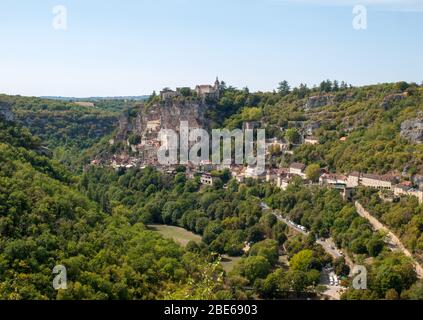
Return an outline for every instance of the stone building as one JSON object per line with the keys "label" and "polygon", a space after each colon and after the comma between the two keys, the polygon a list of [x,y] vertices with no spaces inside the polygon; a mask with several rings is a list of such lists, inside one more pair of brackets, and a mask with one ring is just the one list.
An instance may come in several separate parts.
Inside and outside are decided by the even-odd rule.
{"label": "stone building", "polygon": [[361,174],[358,172],[352,172],[352,173],[348,175],[347,179],[347,183],[348,187],[355,188],[359,186],[360,184],[360,180]]}
{"label": "stone building", "polygon": [[327,174],[323,174],[319,179],[319,183],[322,185],[326,185],[331,186],[337,188],[346,188],[348,179],[346,176],[338,174],[334,174],[328,173]]}
{"label": "stone building", "polygon": [[211,174],[206,173],[202,175],[200,179],[201,184],[206,185],[213,186],[214,180],[213,182],[213,178]]}
{"label": "stone building", "polygon": [[313,136],[307,136],[306,138],[305,136],[304,143],[307,144],[314,145],[319,144],[319,139],[317,137]]}
{"label": "stone building", "polygon": [[195,89],[196,92],[198,97],[204,99],[208,98],[209,99],[218,100],[220,97],[220,83],[217,77],[214,86],[210,85],[197,85]]}
{"label": "stone building", "polygon": [[300,163],[293,163],[290,165],[289,172],[291,174],[300,176],[305,179],[306,177],[305,170],[306,166],[304,164]]}
{"label": "stone building", "polygon": [[364,186],[379,189],[392,189],[396,179],[392,176],[383,176],[372,174],[363,174],[361,178],[361,184]]}
{"label": "stone building", "polygon": [[179,93],[170,89],[166,88],[160,92],[160,96],[162,100],[167,101],[165,100],[170,100],[180,95],[179,94]]}
{"label": "stone building", "polygon": [[423,187],[421,187],[418,189],[413,188],[407,185],[401,184],[397,185],[396,184],[393,188],[394,194],[397,196],[413,196],[417,198],[420,204],[423,204]]}
{"label": "stone building", "polygon": [[418,200],[420,204],[423,204],[423,188],[422,186],[418,189],[412,189],[409,191],[409,195],[417,197]]}
{"label": "stone building", "polygon": [[243,123],[243,131],[248,130],[252,130],[259,129],[261,126],[261,122],[257,121],[247,121]]}
{"label": "stone building", "polygon": [[267,172],[262,172],[259,167],[256,167],[248,166],[245,171],[245,178],[251,178],[257,180],[266,180]]}

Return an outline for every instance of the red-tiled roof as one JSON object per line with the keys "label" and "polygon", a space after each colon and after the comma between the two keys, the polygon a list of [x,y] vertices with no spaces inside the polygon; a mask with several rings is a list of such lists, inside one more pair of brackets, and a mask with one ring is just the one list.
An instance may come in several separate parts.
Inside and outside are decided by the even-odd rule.
{"label": "red-tiled roof", "polygon": [[384,176],[373,174],[363,174],[363,178],[365,178],[375,180],[390,182],[393,182],[395,179],[395,177],[390,175],[384,175]]}
{"label": "red-tiled roof", "polygon": [[289,168],[296,169],[304,170],[306,166],[304,164],[300,163],[293,163],[289,166],[291,167]]}

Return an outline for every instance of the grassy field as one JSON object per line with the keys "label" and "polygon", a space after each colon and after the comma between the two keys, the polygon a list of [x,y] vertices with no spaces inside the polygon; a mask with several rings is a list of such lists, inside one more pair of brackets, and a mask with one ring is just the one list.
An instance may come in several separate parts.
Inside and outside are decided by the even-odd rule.
{"label": "grassy field", "polygon": [[[200,243],[202,239],[201,236],[195,234],[182,228],[173,226],[163,225],[147,225],[148,229],[160,233],[164,237],[173,240],[181,245],[185,247],[189,241],[193,241],[197,243]],[[240,261],[241,257],[230,257],[223,254],[221,263],[225,271],[228,272],[232,271],[235,265]]]}
{"label": "grassy field", "polygon": [[190,240],[197,242],[195,243],[200,243],[202,238],[200,236],[179,227],[164,225],[148,225],[148,228],[153,231],[159,232],[162,236],[169,239],[173,239],[176,242],[185,247]]}
{"label": "grassy field", "polygon": [[227,272],[228,272],[232,271],[234,267],[238,264],[241,259],[241,257],[230,257],[226,255],[224,255],[223,254],[221,263],[223,267],[223,269]]}

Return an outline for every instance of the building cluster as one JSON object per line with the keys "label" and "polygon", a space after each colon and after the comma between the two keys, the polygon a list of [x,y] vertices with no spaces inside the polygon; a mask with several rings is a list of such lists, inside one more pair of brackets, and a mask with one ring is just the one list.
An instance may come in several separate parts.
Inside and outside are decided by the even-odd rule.
{"label": "building cluster", "polygon": [[113,156],[111,162],[111,166],[116,169],[121,168],[128,168],[139,167],[141,164],[141,160],[135,157],[131,157],[128,155],[124,154],[117,156]]}
{"label": "building cluster", "polygon": [[[321,174],[319,180],[319,185],[328,187],[340,190],[345,198],[349,198],[355,188],[362,186],[391,192],[394,197],[409,196],[415,196],[423,205],[423,183],[417,188],[413,187],[413,183],[409,182],[403,182],[399,183],[398,177],[391,175],[387,175],[365,174],[354,172],[348,175],[330,173],[325,170],[321,170]],[[294,177],[300,177],[310,184],[314,184],[308,180],[305,172],[306,166],[300,163],[293,163],[287,168],[268,169],[264,172],[259,171],[256,167],[234,165],[223,167],[209,165],[196,172],[201,172],[201,178],[200,180],[202,184],[212,186],[214,178],[210,173],[211,170],[215,170],[230,169],[233,178],[242,184],[247,179],[251,179],[263,181],[273,184],[285,191]]]}
{"label": "building cluster", "polygon": [[[257,167],[238,165],[233,164],[229,165],[215,165],[210,161],[203,161],[198,165],[190,164],[185,166],[187,178],[192,179],[199,175],[201,184],[209,186],[213,186],[216,178],[210,173],[215,170],[229,170],[233,178],[242,184],[247,179],[252,179],[270,183],[275,185],[283,190],[287,188],[294,177],[300,177],[309,184],[314,184],[307,179],[306,169],[306,165],[299,163],[292,163],[288,168],[279,168],[263,170],[258,170]],[[411,181],[399,182],[400,180],[396,175],[382,175],[353,172],[347,175],[331,173],[322,168],[320,175],[318,185],[325,186],[340,190],[347,199],[355,188],[362,186],[386,191],[384,195],[385,200],[387,192],[393,195],[386,198],[392,200],[394,197],[409,196],[415,196],[423,205],[423,181],[419,183],[419,187],[417,189]],[[111,166],[116,169],[138,167],[143,168],[149,165],[153,165],[160,171],[168,173],[175,173],[178,166],[159,166],[156,161],[149,163],[138,157],[131,157],[128,155],[115,156],[111,159]],[[101,165],[100,160],[92,160],[91,165]]]}
{"label": "building cluster", "polygon": [[353,172],[348,175],[324,173],[320,176],[319,181],[320,185],[328,186],[343,190],[356,188],[362,186],[375,189],[389,191],[394,197],[407,196],[415,196],[419,201],[419,203],[423,204],[423,183],[420,183],[418,188],[415,188],[411,182],[398,182],[400,181],[399,177],[392,175],[382,175]]}
{"label": "building cluster", "polygon": [[186,92],[192,93],[195,92],[197,97],[203,100],[207,99],[216,100],[220,99],[221,89],[221,83],[217,77],[214,85],[197,85],[193,91],[190,87],[176,88],[176,91],[166,88],[160,92],[160,96],[163,101],[168,101],[180,96],[183,96],[185,91]]}

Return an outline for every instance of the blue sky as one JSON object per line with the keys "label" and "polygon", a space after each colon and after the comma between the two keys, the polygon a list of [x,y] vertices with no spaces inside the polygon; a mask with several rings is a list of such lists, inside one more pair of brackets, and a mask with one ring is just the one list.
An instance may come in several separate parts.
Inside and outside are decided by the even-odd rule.
{"label": "blue sky", "polygon": [[[166,87],[187,86],[214,82],[216,75],[231,85],[238,87],[248,86],[251,90],[273,90],[279,81],[286,79],[294,86],[302,82],[313,85],[327,78],[342,80],[357,85],[404,80],[419,82],[423,81],[423,0],[338,0],[118,0],[101,1],[97,0],[1,0],[0,8],[0,93],[31,95],[94,96],[141,95]],[[354,4],[365,4],[368,9],[368,30],[356,31],[352,25]],[[65,32],[52,27],[53,14],[52,10],[55,5],[65,5],[68,10],[68,28]]]}

